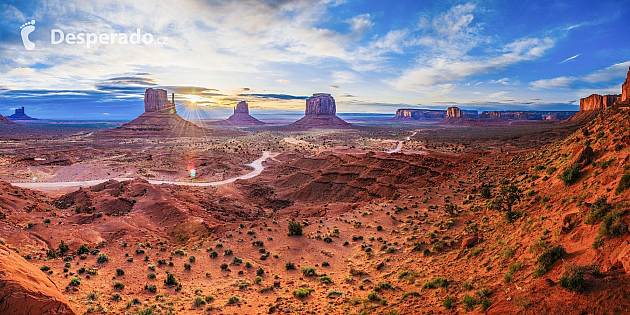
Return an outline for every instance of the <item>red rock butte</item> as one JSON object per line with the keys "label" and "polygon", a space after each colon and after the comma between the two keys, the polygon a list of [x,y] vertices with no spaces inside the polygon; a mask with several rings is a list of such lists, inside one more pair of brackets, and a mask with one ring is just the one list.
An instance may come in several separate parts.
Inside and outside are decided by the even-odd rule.
{"label": "red rock butte", "polygon": [[14,125],[17,124],[13,122],[5,117],[1,115],[0,116],[0,125]]}
{"label": "red rock butte", "polygon": [[265,123],[257,119],[249,114],[248,103],[244,101],[240,101],[236,106],[232,115],[226,120],[220,121],[213,124],[219,125],[228,126],[254,126],[265,125]]}
{"label": "red rock butte", "polygon": [[167,91],[162,89],[153,89],[149,88],[145,92],[144,100],[145,112],[137,118],[119,127],[112,130],[103,132],[104,135],[115,134],[122,132],[130,133],[130,135],[135,136],[140,135],[169,137],[190,136],[192,137],[205,136],[208,131],[184,119],[178,115],[175,107],[174,94],[172,94],[172,101],[168,101]]}
{"label": "red rock butte", "polygon": [[317,93],[307,99],[306,102],[305,116],[291,125],[291,126],[302,127],[326,128],[330,127],[337,128],[347,128],[353,126],[336,116],[336,104],[334,99],[330,94],[322,93]]}

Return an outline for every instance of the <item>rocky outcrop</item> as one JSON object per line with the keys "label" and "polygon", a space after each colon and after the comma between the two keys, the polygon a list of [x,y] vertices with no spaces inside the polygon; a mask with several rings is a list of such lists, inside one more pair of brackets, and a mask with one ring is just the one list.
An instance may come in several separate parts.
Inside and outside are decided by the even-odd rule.
{"label": "rocky outcrop", "polygon": [[177,114],[174,102],[169,102],[167,98],[167,91],[160,89],[147,89],[144,97],[145,112],[137,118],[117,128],[100,133],[101,136],[109,136],[118,137],[126,135],[136,137],[136,136],[159,137],[198,137],[207,135],[209,131],[194,124],[184,119]]}
{"label": "rocky outcrop", "polygon": [[25,114],[25,108],[23,107],[15,109],[15,114],[6,117],[7,119],[12,120],[37,120],[39,119],[33,118]]}
{"label": "rocky outcrop", "polygon": [[490,112],[483,112],[479,115],[479,119],[486,120],[503,120],[502,115],[502,114],[497,111],[492,111]]}
{"label": "rocky outcrop", "polygon": [[462,118],[464,117],[461,110],[457,107],[450,107],[447,109],[446,116],[448,118]]}
{"label": "rocky outcrop", "polygon": [[240,113],[245,114],[249,114],[249,111],[247,102],[243,101],[240,101],[234,109],[234,114]]}
{"label": "rocky outcrop", "polygon": [[305,115],[336,115],[336,106],[334,98],[330,94],[322,93],[317,93],[307,99],[306,106]]}
{"label": "rocky outcrop", "polygon": [[229,126],[251,126],[264,125],[265,123],[255,118],[249,114],[249,110],[247,102],[241,100],[234,109],[234,113],[226,120],[213,123],[216,125]]}
{"label": "rocky outcrop", "polygon": [[442,119],[446,117],[446,112],[443,110],[416,109],[415,109],[398,109],[394,118],[396,120],[408,121],[409,120],[435,120]]}
{"label": "rocky outcrop", "polygon": [[536,112],[518,111],[508,111],[506,112],[502,112],[500,113],[501,117],[502,118],[510,120],[543,120],[543,118],[542,114]]}
{"label": "rocky outcrop", "polygon": [[584,111],[601,110],[605,109],[617,102],[621,99],[621,95],[603,95],[593,94],[585,98],[580,99],[580,111]]}
{"label": "rocky outcrop", "polygon": [[75,312],[54,282],[49,279],[46,274],[33,265],[28,262],[18,254],[3,246],[0,246],[0,314],[28,315],[45,314],[77,314]]}
{"label": "rocky outcrop", "polygon": [[330,94],[322,93],[317,93],[307,99],[306,102],[305,116],[299,120],[290,125],[291,127],[306,128],[347,128],[353,126],[336,116],[336,106],[334,98]]}
{"label": "rocky outcrop", "polygon": [[619,101],[621,103],[630,103],[630,67],[628,72],[626,80],[622,85],[622,92],[621,97]]}
{"label": "rocky outcrop", "polygon": [[174,94],[173,97],[173,102],[169,102],[168,98],[167,91],[162,89],[154,89],[150,88],[145,91],[144,101],[145,107],[145,112],[165,112],[176,113],[174,101]]}
{"label": "rocky outcrop", "polygon": [[17,124],[13,122],[5,117],[1,115],[0,116],[0,125],[14,125]]}

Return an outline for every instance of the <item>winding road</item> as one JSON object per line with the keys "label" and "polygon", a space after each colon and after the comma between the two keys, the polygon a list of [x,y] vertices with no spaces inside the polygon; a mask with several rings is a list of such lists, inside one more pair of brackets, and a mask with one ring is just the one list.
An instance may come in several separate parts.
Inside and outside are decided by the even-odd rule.
{"label": "winding road", "polygon": [[[281,153],[275,153],[264,151],[260,158],[247,165],[255,169],[251,172],[243,175],[220,181],[212,182],[194,182],[172,181],[148,180],[147,181],[152,184],[169,184],[187,186],[195,186],[199,187],[218,186],[235,182],[236,180],[253,178],[261,174],[264,169],[263,162],[270,158],[274,158]],[[11,183],[11,185],[23,188],[38,190],[58,190],[64,188],[71,188],[88,187],[100,184],[111,180],[124,181],[134,179],[132,178],[112,178],[108,179],[104,179],[84,181],[56,182],[25,182]]]}
{"label": "winding road", "polygon": [[[385,152],[389,154],[398,152],[402,149],[403,141],[397,141],[397,147],[392,150],[387,151]],[[416,132],[412,132],[414,133],[410,136],[406,137],[406,141],[409,141],[411,137],[415,136],[418,133]]]}

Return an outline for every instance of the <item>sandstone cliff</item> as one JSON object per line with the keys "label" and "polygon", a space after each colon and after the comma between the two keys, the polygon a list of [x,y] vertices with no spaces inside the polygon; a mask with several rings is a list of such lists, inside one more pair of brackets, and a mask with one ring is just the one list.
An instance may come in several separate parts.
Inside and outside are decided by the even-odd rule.
{"label": "sandstone cliff", "polygon": [[619,100],[621,95],[603,95],[593,94],[585,98],[580,99],[580,111],[602,110],[607,108],[615,103]]}
{"label": "sandstone cliff", "polygon": [[0,125],[14,125],[17,124],[13,122],[5,117],[1,115],[0,116]]}
{"label": "sandstone cliff", "polygon": [[503,120],[505,119],[501,116],[503,115],[497,111],[493,111],[489,112],[483,112],[479,115],[479,119],[488,120]]}
{"label": "sandstone cliff", "polygon": [[630,67],[628,72],[626,80],[622,85],[622,92],[620,102],[626,103],[630,102]]}
{"label": "sandstone cliff", "polygon": [[415,109],[397,109],[394,119],[397,120],[433,120],[442,119],[446,117],[446,112],[443,110],[416,109]]}
{"label": "sandstone cliff", "polygon": [[457,107],[450,107],[447,109],[446,116],[448,118],[463,118],[463,115],[461,110]]}
{"label": "sandstone cliff", "polygon": [[249,113],[248,103],[244,101],[240,101],[234,109],[234,113],[226,120],[213,123],[214,125],[231,126],[251,126],[264,125],[265,123],[253,117]]}
{"label": "sandstone cliff", "polygon": [[249,114],[248,103],[244,101],[240,101],[234,109],[234,114],[238,113]]}
{"label": "sandstone cliff", "polygon": [[25,260],[18,254],[3,246],[0,246],[0,314],[26,315],[49,314],[75,314],[75,312],[55,284],[41,271],[36,267]]}

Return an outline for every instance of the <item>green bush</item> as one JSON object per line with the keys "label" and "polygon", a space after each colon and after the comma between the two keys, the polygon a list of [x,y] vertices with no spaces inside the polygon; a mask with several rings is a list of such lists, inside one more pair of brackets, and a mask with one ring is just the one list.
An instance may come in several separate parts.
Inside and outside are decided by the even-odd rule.
{"label": "green bush", "polygon": [[580,166],[576,164],[568,167],[559,175],[558,176],[564,183],[567,187],[574,183],[579,179],[580,175]]}
{"label": "green bush", "polygon": [[164,281],[165,285],[171,286],[175,286],[179,284],[179,282],[177,278],[176,278],[174,274],[170,273],[167,270],[167,277]]}
{"label": "green bush", "polygon": [[301,270],[302,274],[307,277],[312,277],[317,276],[316,269],[313,267],[302,267]]}
{"label": "green bush", "polygon": [[455,303],[456,299],[450,295],[447,295],[443,302],[443,306],[448,309],[452,308],[454,303]]}
{"label": "green bush", "polygon": [[237,296],[233,296],[228,299],[228,304],[233,304],[238,303],[240,302],[240,298]]}
{"label": "green bush", "polygon": [[584,268],[573,263],[565,266],[564,270],[559,281],[561,286],[569,291],[576,292],[583,292],[586,284],[584,278],[585,268]]}
{"label": "green bush", "polygon": [[103,254],[99,254],[99,256],[97,258],[97,263],[101,264],[109,261],[110,259],[107,255]]}
{"label": "green bush", "polygon": [[77,277],[72,277],[69,284],[71,286],[79,286],[81,282],[81,279]]}
{"label": "green bush", "polygon": [[307,288],[303,289],[298,289],[293,291],[292,294],[296,297],[300,299],[302,299],[310,295],[314,290],[310,288]]}
{"label": "green bush", "polygon": [[118,289],[121,290],[125,288],[125,286],[122,282],[118,281],[115,281],[113,285],[114,289]]}
{"label": "green bush", "polygon": [[630,174],[627,173],[623,175],[622,176],[616,189],[616,194],[619,194],[630,188]]}
{"label": "green bush", "polygon": [[303,231],[302,227],[300,223],[295,221],[296,220],[290,220],[288,226],[288,236],[294,236],[292,235],[298,236],[302,235]]}
{"label": "green bush", "polygon": [[193,305],[195,307],[199,307],[205,304],[206,303],[204,299],[202,297],[198,296],[194,298]]}
{"label": "green bush", "polygon": [[428,289],[434,289],[440,287],[440,288],[444,288],[448,287],[448,280],[443,277],[439,277],[427,282],[422,286],[421,290]]}
{"label": "green bush", "polygon": [[411,296],[414,297],[418,297],[420,296],[419,292],[413,291],[409,292],[407,292],[402,295],[401,300],[407,299],[406,298]]}
{"label": "green bush", "polygon": [[90,251],[90,249],[85,245],[81,245],[77,251],[77,255],[88,254]]}
{"label": "green bush", "polygon": [[369,299],[367,300],[374,301],[379,301],[380,299],[377,292],[373,291],[374,292],[369,293],[367,297]]}
{"label": "green bush", "polygon": [[538,266],[533,272],[534,277],[539,277],[543,275],[550,270],[554,263],[562,257],[566,253],[562,245],[557,246],[547,250],[540,255],[537,260]]}

